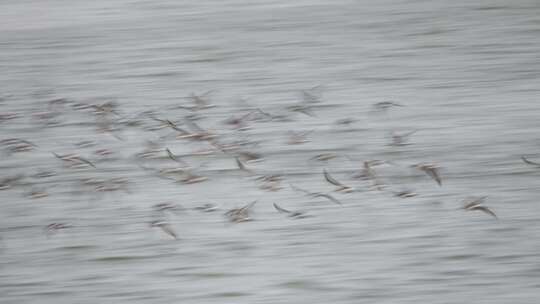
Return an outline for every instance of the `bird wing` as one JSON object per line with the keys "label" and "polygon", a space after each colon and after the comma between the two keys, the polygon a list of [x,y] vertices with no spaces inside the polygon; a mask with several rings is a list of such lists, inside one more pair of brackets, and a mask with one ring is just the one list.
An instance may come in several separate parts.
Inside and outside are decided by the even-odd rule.
{"label": "bird wing", "polygon": [[160,227],[164,232],[171,236],[175,239],[177,239],[178,238],[176,233],[173,229],[171,225],[167,224],[164,224],[160,225]]}
{"label": "bird wing", "polygon": [[73,160],[77,160],[77,161],[85,163],[95,168],[97,167],[93,164],[93,163],[89,161],[84,158],[80,157],[74,157]]}
{"label": "bird wing", "polygon": [[239,209],[243,211],[245,210],[248,210],[254,206],[257,202],[257,200],[254,201]]}
{"label": "bird wing", "polygon": [[428,175],[436,181],[439,186],[442,186],[442,181],[439,174],[437,169],[435,168],[429,168],[424,170],[427,175]]}
{"label": "bird wing", "polygon": [[342,203],[338,200],[332,196],[328,194],[320,193],[313,193],[312,196],[315,197],[323,197],[339,205],[342,205]]}
{"label": "bird wing", "polygon": [[301,192],[308,195],[313,195],[313,193],[308,191],[295,186],[291,184],[288,185],[292,188],[291,189],[297,192]]}
{"label": "bird wing", "polygon": [[240,170],[246,171],[250,171],[242,162],[239,158],[240,157],[235,157],[236,162]]}
{"label": "bird wing", "polygon": [[284,213],[289,213],[290,215],[291,211],[285,209],[280,207],[280,206],[275,203],[273,203],[274,208],[279,212]]}
{"label": "bird wing", "polygon": [[521,158],[523,161],[524,162],[527,164],[536,166],[540,166],[540,163],[534,162],[529,160],[524,156],[521,157]]}
{"label": "bird wing", "polygon": [[477,206],[472,210],[479,210],[483,212],[492,216],[497,219],[498,218],[494,212],[487,207],[483,206]]}
{"label": "bird wing", "polygon": [[336,186],[342,187],[346,187],[341,183],[336,180],[332,177],[330,175],[326,170],[325,168],[323,171],[324,176],[326,180],[327,181],[332,184]]}

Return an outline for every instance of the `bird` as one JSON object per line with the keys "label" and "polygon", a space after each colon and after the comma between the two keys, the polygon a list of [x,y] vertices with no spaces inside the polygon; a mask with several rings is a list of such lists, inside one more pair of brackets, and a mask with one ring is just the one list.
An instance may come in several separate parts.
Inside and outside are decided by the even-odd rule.
{"label": "bird", "polygon": [[393,107],[404,107],[404,106],[398,103],[391,101],[385,101],[381,102],[378,102],[372,105],[377,110],[386,110]]}
{"label": "bird", "polygon": [[188,165],[177,156],[172,153],[169,148],[166,148],[166,152],[168,157],[172,160],[176,162],[181,163],[185,165]]}
{"label": "bird", "polygon": [[226,212],[225,215],[229,220],[230,221],[236,223],[250,221],[252,220],[250,213],[251,208],[258,202],[254,201],[242,207],[238,208],[234,208]]}
{"label": "bird", "polygon": [[303,144],[309,142],[309,140],[307,138],[308,135],[314,131],[312,130],[308,130],[310,131],[299,132],[289,131],[289,138],[286,142],[287,144],[292,145],[296,145]]}
{"label": "bird", "polygon": [[178,108],[185,109],[192,111],[195,111],[207,109],[215,107],[216,105],[210,103],[207,97],[206,99],[205,97],[214,91],[213,89],[202,94],[196,95],[198,94],[192,93],[191,92],[190,96],[184,98],[191,99],[192,103],[193,101],[194,106],[178,106]]}
{"label": "bird", "polygon": [[338,187],[335,191],[338,192],[346,192],[344,193],[352,192],[353,190],[353,188],[345,185],[333,178],[326,170],[327,169],[323,169],[323,174],[327,182],[328,182]]}
{"label": "bird", "polygon": [[96,168],[96,167],[93,163],[86,159],[78,156],[74,154],[62,155],[60,155],[54,152],[51,153],[57,158],[61,160],[72,164],[73,165],[81,165],[86,164],[94,168]]}
{"label": "bird", "polygon": [[524,156],[521,156],[521,158],[523,161],[524,162],[527,164],[535,166],[540,167],[540,163],[535,162],[531,161]]}
{"label": "bird", "polygon": [[301,219],[303,218],[310,217],[304,213],[306,212],[296,211],[291,211],[283,208],[278,205],[279,204],[273,203],[274,208],[279,212],[282,213],[289,215],[287,216],[289,217],[297,219]]}
{"label": "bird", "polygon": [[150,223],[150,227],[157,227],[161,229],[164,232],[175,239],[178,239],[177,233],[173,230],[172,226],[167,222],[162,220],[155,220],[151,222]]}
{"label": "bird", "polygon": [[58,232],[59,230],[71,228],[74,227],[70,224],[66,223],[51,223],[44,228],[44,230],[48,238],[51,234]]}
{"label": "bird", "polygon": [[24,178],[24,175],[20,174],[13,176],[4,178],[0,180],[0,190],[5,190],[10,188],[16,184],[16,183]]}
{"label": "bird", "polygon": [[487,207],[482,205],[482,204],[485,200],[488,197],[484,196],[483,197],[477,198],[465,203],[462,209],[466,210],[467,211],[481,211],[492,216],[497,219],[498,219],[497,215],[490,209]]}
{"label": "bird", "polygon": [[302,189],[291,184],[289,184],[290,188],[297,192],[301,192],[313,198],[323,197],[336,204],[341,205],[342,205],[342,202],[338,200],[329,194],[318,192],[312,192]]}
{"label": "bird", "polygon": [[429,176],[436,181],[439,186],[442,186],[442,181],[439,172],[440,167],[438,165],[434,164],[424,163],[420,163],[422,164],[416,164],[411,167],[413,167],[424,172],[425,173]]}
{"label": "bird", "polygon": [[181,207],[180,206],[169,202],[164,202],[166,203],[162,203],[154,204],[152,207],[155,211],[162,212],[168,211],[174,213],[175,215],[180,208],[181,210]]}
{"label": "bird", "polygon": [[212,212],[218,210],[218,208],[215,204],[209,203],[202,204],[204,205],[194,207],[193,209],[196,210],[204,212]]}
{"label": "bird", "polygon": [[393,132],[391,133],[392,139],[392,143],[389,145],[397,146],[401,146],[408,145],[407,141],[410,136],[417,132],[417,130],[414,130],[412,131],[400,134]]}
{"label": "bird", "polygon": [[208,179],[207,177],[195,174],[187,170],[185,172],[184,170],[185,176],[182,178],[176,180],[185,184],[191,184],[203,182],[207,180]]}
{"label": "bird", "polygon": [[323,161],[327,161],[333,159],[337,157],[337,155],[333,153],[321,153],[323,154],[319,154],[311,158],[311,160]]}
{"label": "bird", "polygon": [[409,190],[400,190],[402,191],[397,191],[393,192],[394,195],[401,198],[409,198],[417,196],[418,194],[413,191]]}
{"label": "bird", "polygon": [[235,157],[236,163],[237,165],[240,170],[243,171],[248,172],[252,172],[252,170],[248,169],[245,165],[239,158],[238,156]]}

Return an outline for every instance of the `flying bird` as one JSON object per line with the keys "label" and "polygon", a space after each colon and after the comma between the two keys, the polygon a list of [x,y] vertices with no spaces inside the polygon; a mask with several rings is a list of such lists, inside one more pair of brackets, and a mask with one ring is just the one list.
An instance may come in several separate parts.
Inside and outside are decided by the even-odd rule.
{"label": "flying bird", "polygon": [[309,216],[304,213],[305,212],[297,211],[292,211],[285,209],[281,207],[275,203],[273,203],[274,208],[275,208],[278,212],[283,213],[288,215],[288,217],[299,219],[309,217]]}
{"label": "flying bird", "polygon": [[524,156],[521,156],[521,158],[523,161],[524,162],[527,164],[535,166],[540,167],[540,163],[535,162],[531,161]]}
{"label": "flying bird", "polygon": [[497,219],[498,218],[494,212],[490,209],[487,207],[482,205],[485,200],[487,197],[485,196],[483,197],[477,198],[469,202],[464,204],[463,209],[467,211],[481,211],[492,216]]}
{"label": "flying bird", "polygon": [[425,173],[429,176],[436,181],[439,186],[442,186],[442,181],[439,172],[440,167],[436,164],[432,164],[422,163],[423,164],[419,164],[413,165],[413,167],[424,172]]}
{"label": "flying bird", "polygon": [[229,220],[230,221],[236,223],[250,221],[253,219],[250,216],[250,211],[253,206],[258,202],[254,201],[242,207],[232,209],[226,212],[225,215]]}
{"label": "flying bird", "polygon": [[353,188],[345,185],[335,179],[324,169],[323,172],[325,178],[327,182],[334,185],[338,187],[335,191],[338,192],[346,192],[344,193],[352,192],[353,190]]}
{"label": "flying bird", "polygon": [[175,239],[178,239],[177,233],[175,232],[170,224],[165,221],[159,220],[155,220],[154,222],[153,220],[150,224],[151,227],[157,227],[161,229],[164,232]]}
{"label": "flying bird", "polygon": [[319,192],[312,192],[302,189],[291,184],[289,184],[291,188],[292,189],[297,192],[301,192],[305,194],[310,197],[314,198],[323,197],[336,204],[341,205],[342,205],[341,201],[338,200],[329,194],[327,194]]}

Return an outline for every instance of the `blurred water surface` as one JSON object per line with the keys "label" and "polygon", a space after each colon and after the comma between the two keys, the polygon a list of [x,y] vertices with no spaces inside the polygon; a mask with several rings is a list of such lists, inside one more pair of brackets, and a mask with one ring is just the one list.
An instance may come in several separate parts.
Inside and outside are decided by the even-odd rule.
{"label": "blurred water surface", "polygon": [[[430,303],[537,303],[540,287],[540,169],[520,161],[521,154],[540,162],[540,1],[315,1],[119,1],[5,0],[0,2],[0,112],[19,115],[14,119],[0,122],[0,139],[20,137],[39,146],[33,151],[1,155],[1,178],[21,174],[28,177],[42,170],[53,170],[58,174],[0,192],[0,303],[10,303]],[[131,117],[151,109],[160,117],[176,120],[187,115],[185,109],[170,110],[173,105],[190,105],[184,96],[207,91],[216,107],[203,111],[200,124],[224,136],[261,141],[253,150],[263,154],[266,160],[249,165],[254,171],[281,173],[286,178],[281,191],[269,192],[259,189],[255,180],[236,170],[234,159],[223,155],[184,157],[210,179],[202,183],[186,185],[160,179],[142,170],[139,164],[166,166],[171,160],[142,161],[134,157],[148,139],[156,140],[168,131],[146,131],[140,127],[119,130],[121,140],[108,133],[97,133],[91,116],[67,109],[52,121],[42,117],[50,99],[65,98],[83,103],[118,102],[120,114]],[[314,110],[316,116],[293,114],[291,121],[254,122],[248,131],[235,131],[222,123],[245,103],[275,114],[300,99],[299,91],[323,84],[321,107]],[[365,183],[351,178],[367,159],[385,159],[400,165],[376,167],[382,179],[393,189],[412,189],[420,195],[406,199],[368,189]],[[362,193],[333,194],[344,203],[341,207],[320,199],[306,197],[289,189],[288,183],[324,193],[334,190],[322,177],[324,167],[337,178],[363,189]],[[154,204],[168,201],[177,203],[186,209],[167,217],[181,238],[176,241],[148,226]],[[77,191],[79,178],[127,178],[129,190],[100,194]],[[223,211],[258,199],[252,222],[233,224],[225,222]],[[67,169],[51,153],[78,153],[96,162],[96,169]],[[483,195],[500,220],[481,213],[458,210],[464,197]],[[408,166],[420,162],[436,162],[442,166],[443,187]],[[163,144],[179,155],[209,147],[184,140],[168,140]],[[307,144],[296,146],[285,145],[288,130],[314,130]],[[408,146],[389,146],[389,132],[417,130]],[[273,202],[293,210],[306,209],[312,217],[295,221],[273,210]],[[55,221],[74,225],[47,238],[42,228]],[[389,99],[406,106],[373,112],[373,104]],[[205,214],[190,208],[207,203],[215,203],[222,210]],[[309,160],[314,156],[329,151],[339,156],[325,163]],[[28,194],[34,187],[47,190],[49,196],[33,200]],[[111,149],[114,155],[105,158],[92,153],[98,149]],[[96,141],[96,147],[82,148],[73,144],[85,140]],[[348,117],[355,121],[349,126],[337,126],[334,121]]]}

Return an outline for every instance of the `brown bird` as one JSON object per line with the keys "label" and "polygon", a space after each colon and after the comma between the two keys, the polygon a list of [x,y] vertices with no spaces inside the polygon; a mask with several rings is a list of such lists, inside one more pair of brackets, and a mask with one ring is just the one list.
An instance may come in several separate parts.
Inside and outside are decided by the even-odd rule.
{"label": "brown bird", "polygon": [[467,211],[481,211],[492,216],[497,219],[498,218],[494,212],[490,209],[489,208],[482,205],[482,204],[485,200],[487,197],[485,196],[483,197],[477,198],[469,202],[464,204],[463,209]]}
{"label": "brown bird", "polygon": [[235,208],[230,210],[225,213],[225,215],[229,220],[229,221],[237,223],[242,222],[251,221],[252,219],[250,216],[250,211],[253,206],[258,202],[254,201],[240,208]]}
{"label": "brown bird", "polygon": [[439,186],[442,186],[442,181],[440,177],[439,171],[440,167],[439,166],[435,164],[422,163],[420,164],[413,165],[413,167],[422,171],[436,181]]}

